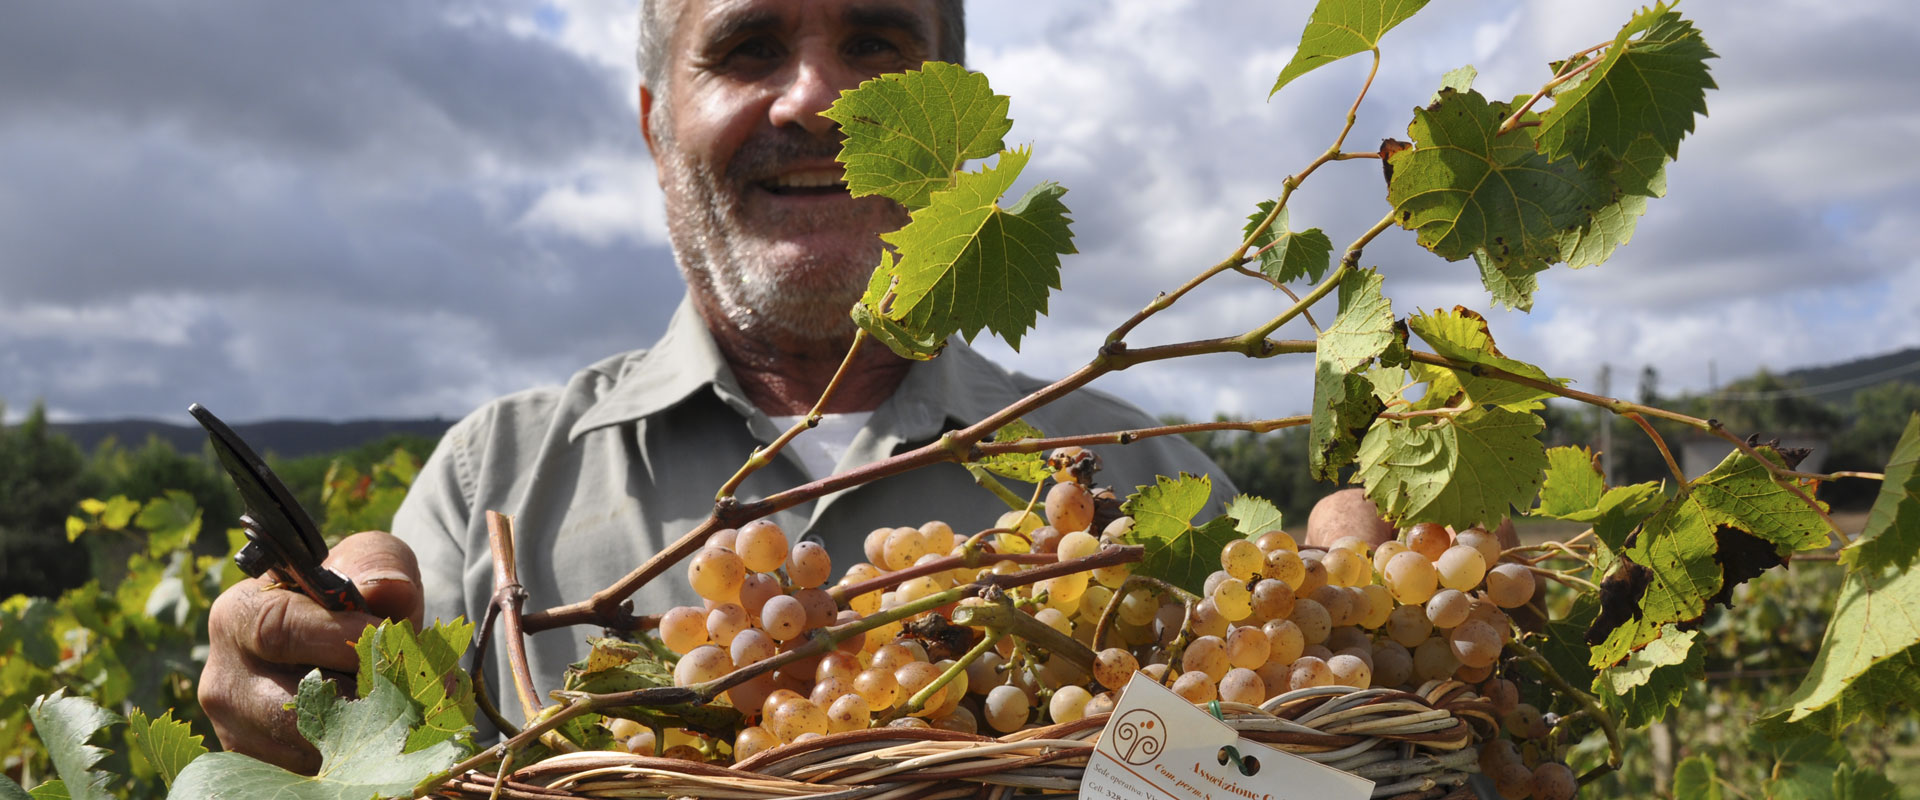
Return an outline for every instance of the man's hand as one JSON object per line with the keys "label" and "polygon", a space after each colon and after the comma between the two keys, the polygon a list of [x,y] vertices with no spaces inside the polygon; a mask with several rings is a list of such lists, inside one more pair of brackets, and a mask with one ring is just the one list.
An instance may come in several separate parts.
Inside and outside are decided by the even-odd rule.
{"label": "man's hand", "polygon": [[334,547],[325,563],[353,580],[374,614],[330,611],[299,592],[269,587],[262,578],[240,581],[215,600],[209,615],[210,653],[199,684],[198,696],[224,748],[308,775],[320,766],[319,753],[297,732],[295,712],[285,706],[293,700],[300,679],[315,667],[340,673],[356,673],[358,660],[350,643],[383,617],[420,624],[424,611],[419,569],[414,554],[402,541],[385,532],[371,531],[351,535]]}

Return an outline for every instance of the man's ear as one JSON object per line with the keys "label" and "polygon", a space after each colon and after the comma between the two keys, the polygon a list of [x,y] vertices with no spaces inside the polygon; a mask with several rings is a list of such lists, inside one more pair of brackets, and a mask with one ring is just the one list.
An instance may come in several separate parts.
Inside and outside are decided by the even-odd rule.
{"label": "man's ear", "polygon": [[638,88],[639,110],[639,125],[649,151],[657,156],[654,134],[651,123],[651,111],[655,96],[645,84],[640,84]]}

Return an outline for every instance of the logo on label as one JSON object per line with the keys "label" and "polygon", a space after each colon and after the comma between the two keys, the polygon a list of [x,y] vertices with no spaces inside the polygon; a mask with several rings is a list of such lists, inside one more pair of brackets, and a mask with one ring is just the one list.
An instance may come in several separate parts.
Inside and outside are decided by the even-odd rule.
{"label": "logo on label", "polygon": [[1166,746],[1166,725],[1158,715],[1145,709],[1135,709],[1123,715],[1112,728],[1111,734],[1114,738],[1114,750],[1124,762],[1133,765],[1143,765],[1154,759]]}

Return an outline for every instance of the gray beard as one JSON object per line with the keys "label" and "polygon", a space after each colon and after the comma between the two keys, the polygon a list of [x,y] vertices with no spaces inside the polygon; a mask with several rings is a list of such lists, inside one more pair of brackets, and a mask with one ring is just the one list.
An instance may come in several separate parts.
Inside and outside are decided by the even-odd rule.
{"label": "gray beard", "polygon": [[[757,230],[748,222],[744,196],[753,190],[750,179],[789,161],[838,153],[838,142],[824,143],[802,132],[776,131],[745,143],[724,177],[686,158],[668,135],[660,137],[668,229],[678,265],[691,290],[710,299],[732,326],[744,334],[778,338],[801,344],[844,342],[856,331],[848,312],[861,296],[883,247],[877,236],[858,252],[778,251],[782,242],[769,234],[841,229],[864,222],[843,212],[784,212],[767,221],[768,230]],[[671,130],[670,122],[658,129]]]}

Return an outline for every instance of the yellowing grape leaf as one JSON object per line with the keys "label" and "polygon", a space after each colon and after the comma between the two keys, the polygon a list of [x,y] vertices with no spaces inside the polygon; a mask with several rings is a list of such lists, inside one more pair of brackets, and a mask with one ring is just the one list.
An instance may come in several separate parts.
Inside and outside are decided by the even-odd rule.
{"label": "yellowing grape leaf", "polygon": [[401,687],[381,676],[372,678],[372,691],[358,700],[343,700],[317,670],[301,680],[295,702],[300,732],[318,748],[323,762],[315,776],[300,775],[235,752],[210,753],[193,760],[178,776],[168,797],[216,800],[271,797],[286,800],[365,800],[376,796],[409,794],[420,783],[450,768],[460,758],[461,747],[453,741],[442,741],[415,752],[404,752],[404,746],[420,718]]}
{"label": "yellowing grape leaf", "polygon": [[1002,150],[1002,138],[1011,128],[1008,97],[993,94],[986,77],[954,64],[927,61],[921,69],[876,77],[845,93],[823,115],[839,123],[846,136],[840,155],[849,192],[855,197],[879,193],[915,210],[928,205],[934,192],[951,187],[954,173],[968,160],[988,157]]}
{"label": "yellowing grape leaf", "polygon": [[1870,569],[1862,567],[1851,570],[1842,588],[1818,655],[1805,679],[1778,712],[1797,722],[1831,706],[1837,708],[1836,730],[1865,714],[1881,719],[1899,708],[1920,709],[1920,570],[1883,566]]}
{"label": "yellowing grape leaf", "polygon": [[1222,516],[1197,527],[1191,526],[1172,538],[1147,541],[1141,562],[1134,568],[1133,573],[1160,579],[1197,595],[1203,595],[1207,576],[1221,568],[1220,555],[1228,544],[1245,537],[1237,530],[1233,518]]}
{"label": "yellowing grape leaf", "polygon": [[1628,535],[1664,502],[1659,483],[1647,482],[1621,487],[1606,487],[1602,476],[1594,464],[1594,455],[1585,447],[1561,447],[1548,450],[1548,463],[1540,493],[1540,505],[1531,515],[1592,524],[1596,535],[1610,552],[1622,548]]}
{"label": "yellowing grape leaf", "polygon": [[1483,284],[1496,304],[1522,311],[1531,311],[1532,297],[1538,286],[1537,274],[1549,268],[1550,262],[1538,259],[1511,259],[1504,263],[1495,263],[1484,249],[1476,249],[1473,253],[1474,260],[1480,271]]}
{"label": "yellowing grape leaf", "polygon": [[1907,426],[1894,448],[1885,472],[1880,491],[1861,533],[1841,554],[1842,561],[1853,568],[1870,570],[1889,565],[1907,568],[1920,556],[1920,412],[1910,416]]}
{"label": "yellowing grape leaf", "polygon": [[1694,646],[1698,631],[1683,631],[1668,625],[1662,632],[1660,637],[1630,656],[1620,664],[1603,671],[1593,683],[1593,690],[1624,727],[1638,728],[1664,718],[1668,710],[1679,702],[1693,681],[1704,670],[1704,650]]}
{"label": "yellowing grape leaf", "polygon": [[[1332,241],[1318,227],[1296,232],[1289,228],[1287,211],[1282,209],[1272,225],[1251,240],[1252,248],[1261,250],[1258,269],[1269,278],[1280,283],[1288,283],[1305,277],[1316,283],[1322,279],[1331,264]],[[1277,202],[1269,200],[1261,202],[1243,230],[1243,236],[1252,237],[1256,228],[1272,211]]]}
{"label": "yellowing grape leaf", "polygon": [[1405,361],[1404,332],[1396,328],[1391,305],[1379,290],[1384,278],[1373,269],[1351,272],[1342,279],[1339,292],[1340,314],[1316,340],[1313,409],[1309,432],[1309,470],[1317,479],[1332,480],[1353,460],[1361,439],[1385,404],[1374,392],[1374,384],[1360,373],[1372,363],[1398,364]]}
{"label": "yellowing grape leaf", "polygon": [[[1047,465],[1045,452],[999,454],[980,459],[976,462],[980,467],[998,475],[1027,483],[1040,483],[1055,471]],[[1042,432],[1021,419],[1017,419],[1003,426],[992,434],[991,442],[1006,443],[1029,439],[1045,438]]]}
{"label": "yellowing grape leaf", "polygon": [[1603,171],[1582,169],[1570,160],[1552,161],[1535,150],[1531,128],[1520,128],[1496,138],[1495,133],[1512,109],[1508,103],[1490,103],[1476,91],[1459,92],[1442,88],[1440,101],[1416,110],[1408,131],[1416,146],[1392,155],[1388,197],[1401,227],[1416,232],[1419,244],[1447,260],[1458,261],[1482,251],[1492,266],[1502,270],[1560,259],[1562,233],[1585,224],[1598,210],[1614,202],[1617,189]]}
{"label": "yellowing grape leaf", "polygon": [[1544,447],[1536,437],[1545,425],[1536,414],[1493,408],[1475,408],[1456,415],[1405,420],[1381,419],[1369,430],[1358,451],[1359,470],[1355,477],[1385,518],[1402,526],[1426,520],[1460,528],[1491,523],[1509,516],[1513,509],[1531,506],[1547,464]]}
{"label": "yellowing grape leaf", "polygon": [[1292,58],[1277,78],[1269,97],[1294,79],[1324,65],[1358,53],[1373,50],[1386,32],[1412,16],[1427,4],[1427,0],[1321,0],[1316,5]]}
{"label": "yellowing grape leaf", "polygon": [[177,489],[168,489],[163,496],[150,499],[134,521],[148,533],[148,546],[150,555],[158,557],[193,544],[201,529],[201,510],[191,494]]}
{"label": "yellowing grape leaf", "polygon": [[[1727,602],[1734,586],[1781,562],[1782,557],[1796,551],[1821,548],[1828,539],[1822,516],[1772,480],[1764,465],[1737,451],[1650,516],[1620,555],[1624,565],[1606,583],[1615,583],[1618,576],[1631,575],[1630,588],[1609,595],[1603,590],[1601,613],[1587,639],[1594,644],[1591,661],[1596,667],[1617,663],[1631,651],[1659,638],[1662,625],[1697,620],[1710,604]],[[1764,446],[1758,452],[1776,462],[1780,456]]]}
{"label": "yellowing grape leaf", "polygon": [[90,697],[67,695],[62,687],[51,694],[37,698],[27,709],[33,728],[50,757],[68,796],[76,800],[108,800],[111,796],[108,787],[114,776],[110,773],[96,768],[109,751],[88,743],[105,728],[120,721],[119,717],[103,708]]}
{"label": "yellowing grape leaf", "polygon": [[[1075,252],[1066,207],[1059,201],[1066,189],[1050,182],[1039,184],[1009,208],[996,205],[1028,162],[1028,149],[1003,151],[997,165],[975,172],[959,173],[953,188],[935,193],[929,205],[914,212],[908,226],[881,237],[900,251],[899,259],[884,259],[880,269],[888,274],[875,276],[854,315],[864,328],[891,345],[903,337],[919,346],[940,341],[957,332],[970,341],[983,329],[990,329],[1017,350],[1021,337],[1046,308],[1049,289],[1059,288],[1059,255]],[[878,319],[892,322],[898,330],[876,330]],[[886,299],[888,286],[893,294],[890,304]]]}
{"label": "yellowing grape leaf", "polygon": [[[1566,380],[1552,378],[1539,368],[1504,356],[1495,345],[1485,319],[1479,314],[1463,306],[1450,310],[1410,316],[1407,321],[1408,327],[1432,348],[1436,354],[1458,361],[1493,368],[1545,383],[1564,385]],[[1432,386],[1425,398],[1432,407],[1448,403],[1455,391],[1464,391],[1478,406],[1494,406],[1517,411],[1531,411],[1542,407],[1541,401],[1554,396],[1550,392],[1493,377],[1479,377],[1471,371],[1420,364],[1415,367],[1416,374],[1427,378]]]}
{"label": "yellowing grape leaf", "polygon": [[[588,640],[592,648],[587,659],[570,665],[564,675],[563,686],[566,690],[593,693],[610,693],[673,687],[672,667],[661,652],[645,644],[602,638]],[[651,727],[692,729],[721,737],[735,734],[741,723],[741,714],[730,706],[718,703],[699,705],[687,703],[661,706],[634,706],[603,709],[605,714],[633,719]]]}
{"label": "yellowing grape leaf", "polygon": [[1671,10],[1671,4],[1662,3],[1640,10],[1618,33],[1613,43],[1586,72],[1556,90],[1553,106],[1542,113],[1537,136],[1542,152],[1554,160],[1569,156],[1583,164],[1603,154],[1623,156],[1642,134],[1651,135],[1662,153],[1675,158],[1680,140],[1694,129],[1694,115],[1706,113],[1705,90],[1716,88],[1704,61],[1715,57],[1692,24]]}
{"label": "yellowing grape leaf", "polygon": [[1592,170],[1607,170],[1611,181],[1619,188],[1615,201],[1599,209],[1583,224],[1562,234],[1560,260],[1575,268],[1600,264],[1607,260],[1617,248],[1629,242],[1650,198],[1664,196],[1666,189],[1665,166],[1669,159],[1652,135],[1644,135],[1632,143],[1622,157],[1602,156],[1593,163]]}
{"label": "yellowing grape leaf", "polygon": [[474,626],[459,617],[450,622],[438,622],[415,633],[409,623],[386,621],[366,629],[354,645],[360,660],[357,692],[363,696],[372,691],[375,678],[384,678],[402,688],[420,719],[419,726],[410,731],[402,752],[413,752],[444,741],[453,741],[465,749],[471,746],[472,722],[476,707],[470,675],[458,665],[472,637]]}
{"label": "yellowing grape leaf", "polygon": [[1246,538],[1256,538],[1267,531],[1282,530],[1282,513],[1274,504],[1264,498],[1243,494],[1237,496],[1229,503],[1226,514],[1235,521],[1237,530]]}
{"label": "yellowing grape leaf", "polygon": [[1146,545],[1152,542],[1170,540],[1191,529],[1191,520],[1205,509],[1211,492],[1211,481],[1206,475],[1198,476],[1181,473],[1176,479],[1157,475],[1155,486],[1137,486],[1137,491],[1126,499],[1122,511],[1136,522],[1125,538],[1128,543]]}
{"label": "yellowing grape leaf", "polygon": [[192,733],[190,725],[186,721],[173,719],[171,708],[158,718],[149,718],[144,711],[136,709],[129,713],[126,736],[132,755],[145,760],[159,776],[165,785],[170,787],[182,769],[193,760],[209,751],[203,744],[203,737]]}

